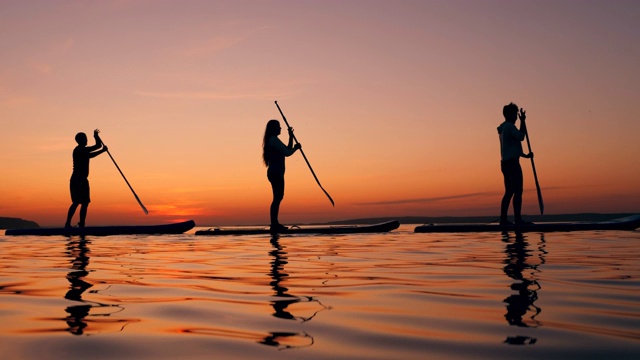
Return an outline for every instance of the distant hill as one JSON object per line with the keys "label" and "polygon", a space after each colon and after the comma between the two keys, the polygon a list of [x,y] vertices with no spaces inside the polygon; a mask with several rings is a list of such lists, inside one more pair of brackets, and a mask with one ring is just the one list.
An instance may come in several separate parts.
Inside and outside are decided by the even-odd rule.
{"label": "distant hill", "polygon": [[25,220],[18,218],[0,217],[0,229],[24,229],[41,228],[37,223],[33,221]]}
{"label": "distant hill", "polygon": [[[390,217],[368,218],[353,219],[331,222],[330,224],[342,225],[359,224],[372,224],[384,222],[392,220],[397,220],[402,224],[425,224],[448,223],[487,223],[500,221],[498,216],[483,216],[461,217],[446,216],[440,217],[408,216],[403,217]],[[576,214],[538,215],[523,215],[524,220],[535,222],[556,222],[579,221],[605,221],[628,216],[635,215],[635,213],[601,214],[597,213],[578,213]]]}

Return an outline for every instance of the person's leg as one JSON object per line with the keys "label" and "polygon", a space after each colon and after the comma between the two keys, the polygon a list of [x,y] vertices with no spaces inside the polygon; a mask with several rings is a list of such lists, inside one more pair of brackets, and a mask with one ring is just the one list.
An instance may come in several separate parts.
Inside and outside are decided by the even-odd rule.
{"label": "person's leg", "polygon": [[79,224],[78,222],[79,227],[84,227],[88,208],[89,204],[90,203],[82,203],[80,209],[80,219]]}
{"label": "person's leg", "polygon": [[503,175],[505,191],[502,199],[501,203],[500,224],[508,224],[508,211],[509,205],[514,194],[513,184],[511,174],[509,168],[508,163],[503,162],[501,165],[501,170]]}
{"label": "person's leg", "polygon": [[279,212],[279,208],[284,196],[284,178],[282,177],[272,176],[274,177],[268,177],[272,187],[273,197],[272,203],[270,209],[270,213],[271,227],[280,225],[278,219]]}
{"label": "person's leg", "polygon": [[79,204],[77,203],[72,203],[68,211],[67,219],[65,225],[65,227],[71,227],[71,221]]}

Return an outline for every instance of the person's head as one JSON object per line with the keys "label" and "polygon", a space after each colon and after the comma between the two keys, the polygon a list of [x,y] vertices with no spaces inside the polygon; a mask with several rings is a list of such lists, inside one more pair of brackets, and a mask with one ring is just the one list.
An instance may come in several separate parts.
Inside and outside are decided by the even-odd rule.
{"label": "person's head", "polygon": [[270,119],[272,120],[269,120],[266,126],[265,133],[265,139],[267,139],[272,136],[276,136],[280,134],[281,132],[281,126],[279,121],[274,119]]}
{"label": "person's head", "polygon": [[266,166],[269,166],[269,159],[267,145],[270,138],[274,136],[278,136],[281,132],[281,128],[279,120],[272,119],[268,121],[266,126],[265,133],[263,139],[263,161]]}
{"label": "person's head", "polygon": [[86,146],[88,141],[87,138],[86,134],[82,132],[80,132],[76,134],[75,139],[78,144],[78,145],[85,146]]}
{"label": "person's head", "polygon": [[518,115],[518,111],[519,109],[517,105],[512,102],[503,107],[503,115],[505,119],[505,121],[513,123],[517,120]]}

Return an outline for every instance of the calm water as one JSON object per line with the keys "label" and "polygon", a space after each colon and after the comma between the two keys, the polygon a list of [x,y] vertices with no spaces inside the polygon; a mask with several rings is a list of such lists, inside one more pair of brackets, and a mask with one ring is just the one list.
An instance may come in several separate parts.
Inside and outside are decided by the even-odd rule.
{"label": "calm water", "polygon": [[198,237],[191,235],[72,238],[56,237],[0,237],[0,359],[172,359],[239,358],[264,359],[340,359],[519,358],[637,359],[640,355],[640,232],[591,232],[528,234],[518,238],[499,234],[412,234],[413,225],[404,225],[393,233],[334,236],[294,236]]}

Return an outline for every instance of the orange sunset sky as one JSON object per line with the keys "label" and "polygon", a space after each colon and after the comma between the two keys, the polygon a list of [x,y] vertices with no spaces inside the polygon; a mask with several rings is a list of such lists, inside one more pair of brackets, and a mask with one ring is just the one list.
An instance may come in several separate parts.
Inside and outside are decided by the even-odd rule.
{"label": "orange sunset sky", "polygon": [[[261,141],[267,120],[280,117],[274,99],[281,105],[319,179],[336,202],[334,208],[316,184],[299,152],[287,159],[287,188],[279,219],[285,224],[387,216],[498,215],[503,188],[496,128],[502,121],[502,106],[512,101],[527,110],[529,131],[547,214],[582,212],[640,212],[640,117],[637,103],[640,95],[640,1],[462,1],[377,1],[20,1],[0,0],[0,215],[34,220],[42,225],[63,226],[70,200],[68,187],[76,132],[100,129],[103,140],[151,214],[145,216],[106,153],[90,161],[92,198],[87,224],[144,224],[193,219],[200,225],[267,224],[271,191],[261,159]],[[525,179],[524,214],[537,214],[538,206],[530,161],[522,158]]]}

